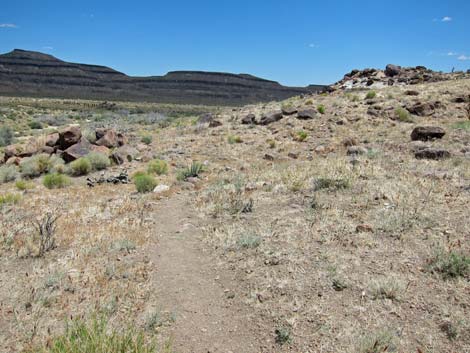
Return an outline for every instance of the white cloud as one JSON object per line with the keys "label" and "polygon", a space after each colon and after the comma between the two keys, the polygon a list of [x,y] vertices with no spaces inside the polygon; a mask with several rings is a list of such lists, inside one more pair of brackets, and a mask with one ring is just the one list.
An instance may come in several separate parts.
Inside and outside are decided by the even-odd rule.
{"label": "white cloud", "polygon": [[470,61],[470,56],[462,55],[461,54],[458,58],[458,60],[463,61]]}
{"label": "white cloud", "polygon": [[19,27],[15,24],[9,23],[0,23],[0,28],[17,28]]}
{"label": "white cloud", "polygon": [[52,50],[55,49],[51,46],[43,46],[42,49],[47,50]]}
{"label": "white cloud", "polygon": [[448,52],[447,55],[448,56],[456,56],[459,54],[454,52],[450,51],[452,52]]}
{"label": "white cloud", "polygon": [[313,43],[311,43],[307,45],[309,46],[308,47],[313,48],[317,48],[320,46]]}
{"label": "white cloud", "polygon": [[452,17],[446,16],[442,18],[441,21],[442,22],[450,22],[452,21]]}

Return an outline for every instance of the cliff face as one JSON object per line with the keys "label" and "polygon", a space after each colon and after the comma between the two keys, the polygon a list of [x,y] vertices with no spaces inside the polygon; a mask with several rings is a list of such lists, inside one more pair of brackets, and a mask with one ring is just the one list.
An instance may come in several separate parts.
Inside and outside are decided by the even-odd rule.
{"label": "cliff face", "polygon": [[15,49],[11,52],[0,56],[0,95],[5,95],[85,99],[116,100],[147,101],[152,102],[221,105],[237,105],[284,99],[301,94],[323,90],[326,86],[292,87],[285,87],[276,82],[262,79],[246,74],[236,74],[209,72],[191,71],[170,72],[163,76],[141,77],[131,77],[107,67],[94,65],[79,64],[62,61],[50,55],[34,52]]}

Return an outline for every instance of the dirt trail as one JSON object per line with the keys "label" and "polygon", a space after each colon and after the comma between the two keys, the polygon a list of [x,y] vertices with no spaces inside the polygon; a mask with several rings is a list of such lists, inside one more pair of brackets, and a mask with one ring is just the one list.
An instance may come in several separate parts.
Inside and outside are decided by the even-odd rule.
{"label": "dirt trail", "polygon": [[228,272],[218,267],[216,258],[204,251],[200,237],[199,220],[191,205],[178,194],[161,204],[155,215],[157,221],[160,238],[151,257],[156,268],[152,279],[155,292],[149,305],[175,316],[175,320],[164,332],[172,337],[174,351],[178,353],[215,353],[219,352],[252,353],[261,351],[259,340],[259,328],[252,317],[252,314],[242,302],[242,298],[233,297],[231,288],[237,284]]}

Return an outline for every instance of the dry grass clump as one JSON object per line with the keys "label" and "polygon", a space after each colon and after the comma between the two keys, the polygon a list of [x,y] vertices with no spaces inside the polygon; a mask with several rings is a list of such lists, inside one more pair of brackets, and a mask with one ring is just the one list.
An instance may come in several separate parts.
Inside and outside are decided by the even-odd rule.
{"label": "dry grass clump", "polygon": [[149,162],[147,167],[147,171],[149,174],[164,175],[168,173],[168,165],[166,161],[157,159]]}
{"label": "dry grass clump", "polygon": [[16,167],[13,165],[5,165],[0,167],[0,184],[10,182],[15,180],[18,178],[19,174]]}

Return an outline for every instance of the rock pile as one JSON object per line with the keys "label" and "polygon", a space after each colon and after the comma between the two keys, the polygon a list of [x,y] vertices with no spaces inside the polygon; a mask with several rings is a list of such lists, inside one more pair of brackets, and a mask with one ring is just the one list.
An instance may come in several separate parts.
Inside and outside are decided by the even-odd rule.
{"label": "rock pile", "polygon": [[249,125],[268,125],[272,123],[276,122],[282,119],[287,116],[291,116],[296,118],[300,120],[308,120],[313,119],[317,117],[317,111],[314,109],[308,109],[298,110],[294,108],[283,108],[282,110],[269,112],[261,116],[258,121],[255,115],[251,113],[247,115],[240,120],[242,124]]}
{"label": "rock pile", "polygon": [[[113,129],[99,128],[94,131],[95,142],[91,142],[86,137],[82,135],[81,129],[77,126],[69,126],[57,133],[53,133],[48,135],[42,140],[31,141],[25,145],[18,144],[7,146],[5,150],[3,162],[7,164],[19,164],[22,158],[29,157],[41,153],[45,153],[50,155],[55,154],[62,158],[67,164],[92,152],[98,152],[110,156],[114,159],[115,154],[117,158],[122,154],[120,150],[126,147],[127,140],[123,134],[117,132]],[[111,153],[111,149],[116,149],[112,152]]]}
{"label": "rock pile", "polygon": [[384,70],[367,68],[363,70],[358,70],[356,69],[345,75],[343,79],[332,86],[333,89],[371,88],[378,88],[387,86],[402,85],[410,85],[428,82],[437,82],[451,79],[453,74],[433,71],[423,66],[411,67],[405,67],[389,64]]}

